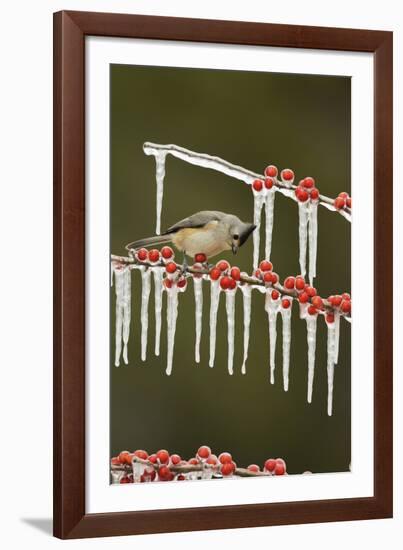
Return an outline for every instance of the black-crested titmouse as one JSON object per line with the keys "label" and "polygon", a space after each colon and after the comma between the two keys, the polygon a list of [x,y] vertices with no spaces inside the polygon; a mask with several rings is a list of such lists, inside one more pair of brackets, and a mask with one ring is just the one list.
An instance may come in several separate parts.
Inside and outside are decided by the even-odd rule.
{"label": "black-crested titmouse", "polygon": [[172,242],[177,249],[192,258],[199,254],[205,254],[207,259],[227,250],[231,250],[235,255],[240,246],[244,244],[256,227],[253,223],[243,223],[237,216],[218,211],[200,211],[178,222],[167,229],[163,234],[135,241],[125,246],[129,250]]}

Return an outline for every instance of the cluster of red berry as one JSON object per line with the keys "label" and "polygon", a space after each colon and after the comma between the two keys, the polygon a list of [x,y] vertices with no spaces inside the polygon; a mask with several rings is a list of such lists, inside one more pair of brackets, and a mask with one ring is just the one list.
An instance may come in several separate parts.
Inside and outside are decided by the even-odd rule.
{"label": "cluster of red berry", "polygon": [[[265,461],[262,471],[257,464],[251,464],[245,469],[238,469],[237,465],[229,452],[223,452],[217,456],[211,452],[210,447],[203,445],[197,450],[196,455],[188,460],[184,460],[177,454],[170,454],[164,449],[149,455],[145,450],[137,450],[132,453],[123,450],[118,456],[111,458],[111,466],[117,468],[132,466],[133,462],[140,462],[143,466],[143,472],[140,477],[140,482],[163,481],[184,481],[189,473],[209,471],[218,477],[226,477],[239,474],[244,476],[251,475],[286,475],[286,462],[280,458],[275,459],[270,458]],[[134,483],[133,474],[126,470],[119,483]]]}
{"label": "cluster of red berry", "polygon": [[[252,187],[254,191],[259,192],[264,189],[270,190],[275,185],[278,172],[277,166],[271,165],[265,168],[264,173],[264,179],[255,179],[252,183]],[[289,169],[285,169],[281,171],[280,177],[283,183],[289,185],[293,183],[294,177],[294,172]]]}
{"label": "cluster of red berry", "polygon": [[161,249],[162,250],[154,249],[149,250],[145,248],[141,248],[135,251],[135,256],[140,262],[144,262],[148,261],[153,264],[159,263],[161,259],[166,262],[166,261],[173,260],[174,256],[174,250],[170,247],[166,246]]}
{"label": "cluster of red berry", "polygon": [[351,198],[347,192],[341,192],[338,196],[334,201],[334,205],[338,211],[346,207],[351,208],[352,206]]}
{"label": "cluster of red berry", "polygon": [[239,268],[235,266],[231,267],[229,263],[225,260],[220,260],[222,261],[217,262],[216,266],[211,269],[209,273],[211,280],[215,281],[219,280],[220,287],[224,290],[232,290],[236,288],[237,284],[241,277],[241,272]]}
{"label": "cluster of red berry", "polygon": [[306,177],[301,180],[295,190],[295,194],[299,202],[305,202],[309,199],[315,201],[319,200],[319,191],[316,187],[314,178],[310,177]]}

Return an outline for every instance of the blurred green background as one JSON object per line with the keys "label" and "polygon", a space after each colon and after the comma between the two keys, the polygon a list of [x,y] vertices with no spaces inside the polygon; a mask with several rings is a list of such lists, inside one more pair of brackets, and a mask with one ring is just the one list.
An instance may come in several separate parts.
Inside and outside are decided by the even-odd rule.
{"label": "blurred green background", "polygon": [[[327,417],[326,327],[318,321],[315,380],[312,405],[307,403],[307,357],[306,324],[298,318],[298,308],[294,304],[289,392],[284,393],[282,384],[281,319],[278,323],[276,384],[269,384],[269,346],[267,317],[262,294],[254,293],[252,307],[251,340],[246,375],[242,375],[243,331],[242,295],[238,293],[236,301],[236,345],[233,377],[227,374],[227,345],[225,299],[221,297],[218,324],[216,361],[214,369],[208,366],[209,326],[209,285],[205,282],[201,363],[194,362],[194,300],[192,282],[180,298],[172,376],[165,376],[166,346],[165,295],[160,358],[154,356],[154,303],[152,290],[149,311],[149,336],[147,362],[140,360],[140,273],[133,272],[132,319],[129,346],[129,366],[114,367],[115,295],[111,288],[110,345],[110,436],[112,456],[125,449],[144,448],[150,452],[163,448],[189,459],[201,444],[210,445],[214,452],[230,451],[239,465],[262,464],[267,457],[284,457],[290,473],[348,471],[350,455],[350,326],[341,322],[339,365],[335,369],[333,417]],[[142,146],[145,141],[176,144],[198,152],[205,152],[260,173],[270,163],[294,169],[297,180],[308,175],[314,176],[322,194],[335,197],[340,191],[350,191],[350,79],[341,77],[281,74],[235,71],[111,65],[111,218],[110,247],[113,254],[124,254],[124,244],[155,233],[155,160],[144,155]],[[163,229],[192,213],[205,209],[221,210],[235,214],[245,221],[253,221],[253,198],[249,187],[220,173],[193,166],[168,155],[167,159],[162,221]],[[321,296],[350,290],[350,224],[339,215],[319,207],[318,276],[315,283]],[[298,274],[298,209],[296,204],[277,193],[271,258],[281,279],[290,274]],[[221,256],[250,272],[252,261],[252,242],[251,238],[234,259],[230,251]],[[262,227],[261,247],[265,244]]]}

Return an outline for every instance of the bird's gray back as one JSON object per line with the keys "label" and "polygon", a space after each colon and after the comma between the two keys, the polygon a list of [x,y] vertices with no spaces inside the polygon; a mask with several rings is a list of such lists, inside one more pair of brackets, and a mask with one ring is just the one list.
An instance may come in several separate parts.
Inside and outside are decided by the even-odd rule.
{"label": "bird's gray back", "polygon": [[212,221],[220,221],[228,215],[228,214],[218,211],[201,211],[181,220],[167,229],[163,234],[175,233],[181,229],[188,228],[193,228],[204,227],[208,223]]}

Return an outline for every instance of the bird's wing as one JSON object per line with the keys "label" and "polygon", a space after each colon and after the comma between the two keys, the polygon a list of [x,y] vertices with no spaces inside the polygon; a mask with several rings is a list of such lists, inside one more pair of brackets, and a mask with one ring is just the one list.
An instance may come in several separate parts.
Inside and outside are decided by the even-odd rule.
{"label": "bird's wing", "polygon": [[193,228],[204,227],[208,223],[212,221],[220,221],[226,214],[222,212],[218,211],[200,211],[178,222],[167,229],[164,234],[174,233],[182,229],[187,228]]}

